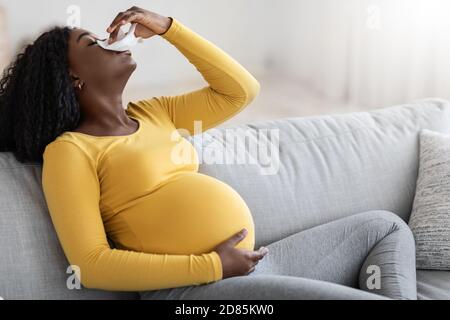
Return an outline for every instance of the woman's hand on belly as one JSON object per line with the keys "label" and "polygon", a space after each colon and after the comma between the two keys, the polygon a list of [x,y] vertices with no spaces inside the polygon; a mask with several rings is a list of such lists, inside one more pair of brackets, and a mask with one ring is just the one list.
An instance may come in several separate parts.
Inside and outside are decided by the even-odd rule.
{"label": "woman's hand on belly", "polygon": [[214,250],[218,253],[221,259],[223,272],[223,279],[231,277],[247,275],[254,271],[257,264],[268,252],[268,248],[262,247],[256,251],[235,248],[235,246],[243,240],[247,236],[248,230],[243,229],[227,240],[218,245]]}

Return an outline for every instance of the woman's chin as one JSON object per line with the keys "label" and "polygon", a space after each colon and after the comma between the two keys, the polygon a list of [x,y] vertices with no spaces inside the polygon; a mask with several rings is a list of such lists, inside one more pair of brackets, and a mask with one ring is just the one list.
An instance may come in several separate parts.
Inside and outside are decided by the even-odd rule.
{"label": "woman's chin", "polygon": [[127,63],[133,67],[134,70],[137,66],[137,65],[136,61],[132,58],[130,57],[127,61]]}
{"label": "woman's chin", "polygon": [[137,68],[137,64],[135,60],[130,56],[124,56],[121,62],[122,63],[127,67],[127,69],[131,71],[132,72]]}
{"label": "woman's chin", "polygon": [[116,62],[120,68],[116,68],[116,72],[114,72],[113,78],[122,79],[129,78],[137,68],[137,63],[131,58],[127,58],[129,59],[123,59],[122,61]]}

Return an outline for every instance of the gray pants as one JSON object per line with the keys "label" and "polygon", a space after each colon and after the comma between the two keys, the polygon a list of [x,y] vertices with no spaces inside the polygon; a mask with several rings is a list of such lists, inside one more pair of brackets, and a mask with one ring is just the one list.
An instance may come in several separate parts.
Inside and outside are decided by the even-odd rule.
{"label": "gray pants", "polygon": [[341,219],[300,232],[268,245],[269,253],[258,264],[255,271],[249,275],[224,279],[213,283],[153,291],[141,292],[141,299],[181,299],[185,300],[210,299],[242,300],[253,299],[275,300],[280,299],[294,300],[305,299],[417,299],[415,260],[415,244],[411,231],[404,221],[394,214],[386,211],[370,211]]}

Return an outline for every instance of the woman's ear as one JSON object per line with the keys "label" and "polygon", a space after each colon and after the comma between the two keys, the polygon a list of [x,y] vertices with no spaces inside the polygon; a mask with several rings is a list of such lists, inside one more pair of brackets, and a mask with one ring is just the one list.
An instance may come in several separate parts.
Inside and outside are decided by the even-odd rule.
{"label": "woman's ear", "polygon": [[81,80],[79,76],[71,72],[70,71],[70,75],[72,79],[74,88],[76,88],[80,90],[82,90],[83,85],[84,87],[84,82]]}

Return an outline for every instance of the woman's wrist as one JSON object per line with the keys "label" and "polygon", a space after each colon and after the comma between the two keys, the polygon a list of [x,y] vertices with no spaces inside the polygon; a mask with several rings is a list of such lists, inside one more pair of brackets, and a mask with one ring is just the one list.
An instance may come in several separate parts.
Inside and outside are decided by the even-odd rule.
{"label": "woman's wrist", "polygon": [[147,28],[151,29],[153,32],[159,35],[166,33],[170,27],[172,22],[172,19],[152,12],[149,12],[148,19]]}
{"label": "woman's wrist", "polygon": [[170,28],[172,24],[173,20],[173,18],[171,17],[162,17],[165,19],[163,19],[161,28],[163,31],[158,33],[158,35],[164,35]]}

